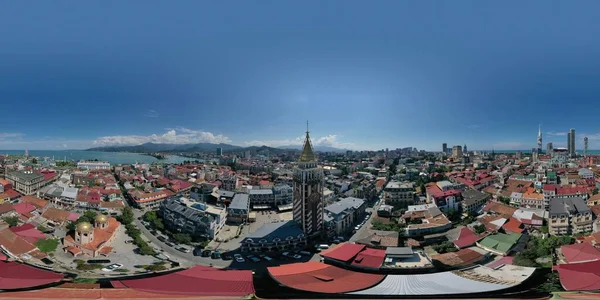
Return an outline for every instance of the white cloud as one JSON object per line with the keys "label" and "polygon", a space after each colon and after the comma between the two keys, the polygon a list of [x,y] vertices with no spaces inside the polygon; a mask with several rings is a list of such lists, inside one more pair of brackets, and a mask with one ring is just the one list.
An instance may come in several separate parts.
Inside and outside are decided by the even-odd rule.
{"label": "white cloud", "polygon": [[[330,134],[330,135],[319,137],[311,137],[311,141],[314,146],[326,146],[344,149],[357,149],[357,145],[353,143],[340,142],[337,135]],[[260,141],[258,140],[244,142],[244,146],[262,146],[264,145],[272,147],[291,146],[296,146],[303,145],[305,136],[300,136],[293,139],[271,140]]]}
{"label": "white cloud", "polygon": [[472,124],[465,126],[469,129],[476,129],[480,127],[479,125],[475,124]]}
{"label": "white cloud", "polygon": [[14,138],[20,138],[24,136],[24,134],[20,133],[9,133],[3,132],[5,133],[0,132],[0,140],[8,140]]}
{"label": "white cloud", "polygon": [[152,118],[157,118],[159,117],[159,113],[157,111],[150,109],[152,110],[148,110],[144,115],[144,116]]}
{"label": "white cloud", "polygon": [[550,136],[567,136],[568,132],[547,132],[546,134]]}
{"label": "white cloud", "polygon": [[216,135],[210,132],[201,131],[184,128],[176,128],[174,129],[170,129],[165,133],[160,135],[154,134],[147,136],[136,135],[106,136],[97,139],[92,143],[97,146],[129,145],[137,145],[149,142],[157,143],[174,144],[199,143],[203,142],[210,143],[231,143],[231,141],[228,137],[221,135]]}

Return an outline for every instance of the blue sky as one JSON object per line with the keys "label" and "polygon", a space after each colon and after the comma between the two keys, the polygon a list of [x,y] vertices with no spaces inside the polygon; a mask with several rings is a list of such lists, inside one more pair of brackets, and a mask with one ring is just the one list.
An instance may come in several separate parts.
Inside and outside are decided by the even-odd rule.
{"label": "blue sky", "polygon": [[590,139],[590,148],[600,149],[600,129],[597,122],[600,105],[600,3],[596,1],[503,1],[499,2],[465,1],[128,1],[5,1],[0,12],[0,149],[77,149],[100,145],[154,142],[224,142],[240,145],[277,145],[299,144],[307,121],[316,144],[355,149],[374,149],[414,146],[420,149],[439,150],[442,143],[468,145],[470,149],[530,149],[535,146],[538,124],[542,124],[545,142],[565,147],[568,128],[576,128],[578,146],[586,134]]}

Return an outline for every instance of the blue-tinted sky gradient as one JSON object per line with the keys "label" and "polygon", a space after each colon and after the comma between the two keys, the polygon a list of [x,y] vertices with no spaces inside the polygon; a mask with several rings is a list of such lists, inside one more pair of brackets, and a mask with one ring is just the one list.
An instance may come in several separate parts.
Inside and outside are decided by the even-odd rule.
{"label": "blue-tinted sky gradient", "polygon": [[439,150],[442,143],[468,145],[470,149],[530,149],[535,146],[538,126],[541,122],[545,142],[554,142],[555,146],[566,146],[566,131],[576,128],[578,149],[587,134],[592,149],[600,149],[600,128],[597,115],[600,108],[600,2],[594,1],[412,1],[130,1],[4,1],[0,10],[0,149],[80,149],[94,146],[153,142],[224,142],[239,145],[287,145],[300,143],[307,119],[316,144],[362,150],[413,146],[420,149]]}

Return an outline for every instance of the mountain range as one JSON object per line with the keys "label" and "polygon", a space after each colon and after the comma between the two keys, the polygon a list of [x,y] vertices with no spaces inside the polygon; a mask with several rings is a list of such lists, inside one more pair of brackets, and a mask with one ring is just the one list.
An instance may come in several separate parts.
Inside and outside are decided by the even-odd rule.
{"label": "mountain range", "polygon": [[[145,144],[130,146],[106,146],[87,149],[86,151],[121,152],[145,153],[166,152],[216,152],[216,148],[222,148],[224,152],[240,152],[248,150],[255,150],[259,148],[264,148],[274,150],[302,150],[302,145],[289,145],[276,148],[265,146],[257,147],[259,146],[245,147],[221,143],[217,144],[209,143],[177,144],[151,143],[143,143]],[[347,150],[328,146],[314,146],[314,151],[325,152],[344,152]]]}

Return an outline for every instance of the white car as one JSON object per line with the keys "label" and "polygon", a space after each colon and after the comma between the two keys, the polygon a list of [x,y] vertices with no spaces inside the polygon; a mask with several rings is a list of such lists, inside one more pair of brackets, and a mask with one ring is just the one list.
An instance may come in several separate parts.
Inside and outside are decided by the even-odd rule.
{"label": "white car", "polygon": [[102,269],[102,271],[107,272],[111,272],[118,269],[122,268],[124,266],[121,264],[112,264]]}
{"label": "white car", "polygon": [[236,261],[236,262],[241,263],[245,262],[245,260],[241,254],[235,254],[234,257]]}

